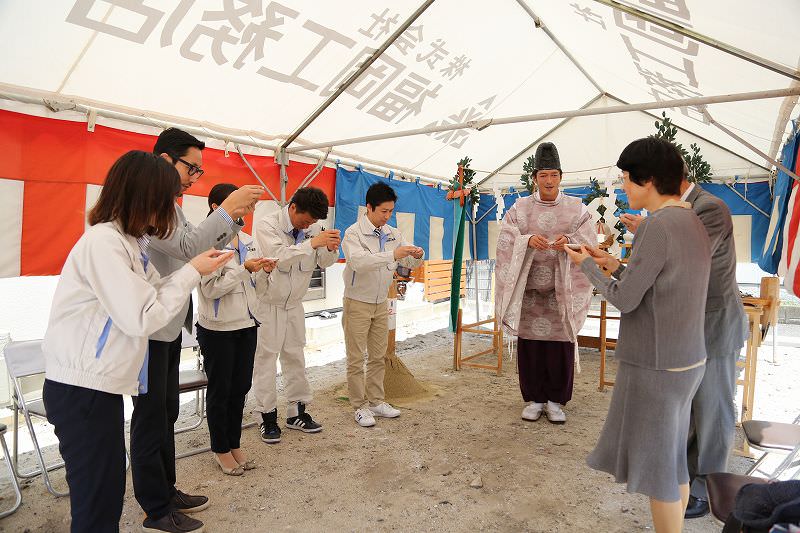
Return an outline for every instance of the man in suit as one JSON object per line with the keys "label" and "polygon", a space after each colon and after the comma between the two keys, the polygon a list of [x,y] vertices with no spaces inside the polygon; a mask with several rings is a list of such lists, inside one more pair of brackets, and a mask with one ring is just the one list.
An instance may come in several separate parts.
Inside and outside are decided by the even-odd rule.
{"label": "man in suit", "polygon": [[[188,495],[176,489],[174,424],[178,417],[179,403],[178,385],[182,325],[191,331],[193,315],[190,297],[181,311],[167,326],[150,337],[145,365],[147,373],[139,379],[145,385],[135,399],[131,423],[131,465],[135,497],[147,516],[143,524],[143,531],[195,531],[202,528],[202,522],[185,515],[207,508],[208,497]],[[244,186],[230,194],[215,212],[196,227],[188,222],[180,206],[176,203],[176,228],[166,240],[152,238],[150,244],[150,261],[162,277],[172,274],[197,254],[211,248],[223,248],[243,227],[242,216],[253,211],[256,202],[263,192],[261,186]],[[202,154],[205,144],[188,133],[176,128],[169,128],[159,135],[153,151],[174,165],[181,179],[182,193],[189,189],[202,175]]]}
{"label": "man in suit", "polygon": [[[684,178],[681,188],[682,200],[689,202],[704,225],[710,239],[712,259],[705,315],[705,337],[707,357],[705,374],[692,402],[689,438],[687,449],[691,489],[690,498],[685,514],[685,518],[698,518],[708,514],[709,508],[705,480],[706,474],[726,471],[728,458],[733,445],[735,425],[736,362],[747,335],[747,320],[743,309],[736,279],[736,255],[731,214],[725,203],[719,198]],[[643,217],[625,214],[619,218],[630,231],[634,232]]]}

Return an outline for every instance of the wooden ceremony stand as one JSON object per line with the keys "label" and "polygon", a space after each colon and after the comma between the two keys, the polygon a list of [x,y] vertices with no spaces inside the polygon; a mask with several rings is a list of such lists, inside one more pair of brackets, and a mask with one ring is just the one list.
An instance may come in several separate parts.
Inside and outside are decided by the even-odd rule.
{"label": "wooden ceremony stand", "polygon": [[[495,318],[491,318],[474,323],[464,325],[462,322],[462,311],[460,308],[458,311],[454,345],[454,357],[453,366],[454,370],[461,370],[461,366],[465,366],[496,371],[497,376],[501,374],[502,370],[503,346],[503,337],[502,328],[499,328]],[[463,357],[462,348],[463,332],[492,336],[492,348],[488,349],[476,354],[465,357]],[[488,364],[474,362],[473,360],[479,357],[491,354],[496,354],[497,358],[497,362],[495,366]],[[477,327],[489,323],[493,323],[493,330],[488,330]]]}

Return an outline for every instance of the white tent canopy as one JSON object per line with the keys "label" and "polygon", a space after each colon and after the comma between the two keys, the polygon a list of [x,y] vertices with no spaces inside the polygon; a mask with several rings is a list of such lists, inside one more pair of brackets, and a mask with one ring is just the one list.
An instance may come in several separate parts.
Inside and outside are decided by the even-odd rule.
{"label": "white tent canopy", "polygon": [[[549,0],[506,0],[495,2],[437,0],[421,10],[421,0],[364,1],[260,0],[10,0],[0,4],[0,42],[3,52],[0,91],[7,99],[35,102],[47,100],[57,109],[78,104],[80,109],[152,124],[202,125],[209,135],[255,145],[278,147],[324,104],[349,75],[415,12],[420,16],[289,145],[290,151],[307,144],[487,119],[613,105],[799,87],[800,40],[795,38],[800,2],[777,0],[765,4],[740,0],[641,0],[624,4],[697,34],[697,40],[610,7],[611,0],[556,2]],[[332,147],[330,159],[345,158],[415,175],[444,178],[452,175],[456,161],[468,154],[481,178],[498,169],[492,180],[498,184],[515,182],[527,153],[508,161],[545,134],[559,146],[566,170],[579,180],[606,172],[628,140],[654,132],[652,111],[562,120],[554,119],[442,132]],[[775,158],[796,110],[797,96],[709,105],[708,113],[760,151]],[[772,163],[709,123],[697,107],[669,111],[684,146],[696,141],[718,175],[765,176]],[[314,157],[326,152],[323,148],[302,153]]]}

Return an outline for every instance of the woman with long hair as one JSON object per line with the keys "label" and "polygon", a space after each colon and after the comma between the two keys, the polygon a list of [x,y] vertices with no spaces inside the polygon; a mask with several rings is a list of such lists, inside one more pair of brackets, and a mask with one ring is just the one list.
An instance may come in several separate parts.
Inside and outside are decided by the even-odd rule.
{"label": "woman with long hair", "polygon": [[178,172],[165,160],[151,153],[133,150],[119,158],[108,171],[100,197],[88,216],[90,226],[69,253],[56,289],[43,345],[46,373],[43,398],[49,421],[54,425],[65,467],[70,496],[73,532],[118,532],[125,489],[125,456],[123,396],[147,393],[147,340],[149,335],[166,325],[179,311],[202,275],[212,272],[230,259],[232,253],[210,250],[199,255],[174,274],[162,279],[149,263],[148,250],[149,236],[164,238],[174,230],[174,202],[181,189]]}

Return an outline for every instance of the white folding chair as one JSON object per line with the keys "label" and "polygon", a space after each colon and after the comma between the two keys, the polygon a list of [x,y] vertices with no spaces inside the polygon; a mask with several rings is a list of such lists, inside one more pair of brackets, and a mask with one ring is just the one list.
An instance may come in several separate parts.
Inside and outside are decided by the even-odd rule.
{"label": "white folding chair", "polygon": [[195,409],[194,413],[198,420],[193,424],[188,426],[179,428],[173,431],[177,434],[196,429],[201,425],[205,417],[205,393],[208,383],[207,377],[204,370],[198,342],[195,336],[191,334],[184,328],[182,328],[182,349],[192,349],[197,359],[196,368],[179,372],[179,394],[191,392],[195,392]]}
{"label": "white folding chair", "polygon": [[21,504],[22,498],[19,483],[14,470],[5,439],[5,434],[7,430],[6,424],[0,423],[0,445],[2,445],[3,455],[4,459],[7,464],[8,470],[11,477],[11,483],[15,493],[15,503],[7,510],[0,512],[0,519],[5,517],[15,512]]}
{"label": "white folding chair", "polygon": [[[8,371],[14,389],[12,395],[13,424],[14,434],[12,445],[12,468],[17,477],[28,479],[41,474],[48,491],[56,497],[67,496],[68,492],[57,491],[53,486],[50,479],[49,472],[64,466],[64,461],[59,461],[50,465],[46,465],[33,425],[32,417],[47,420],[46,413],[42,397],[26,399],[22,391],[21,380],[28,377],[44,374],[44,357],[41,340],[8,343],[3,350]],[[39,467],[26,472],[21,472],[18,465],[19,415],[21,409],[27,426]]]}

